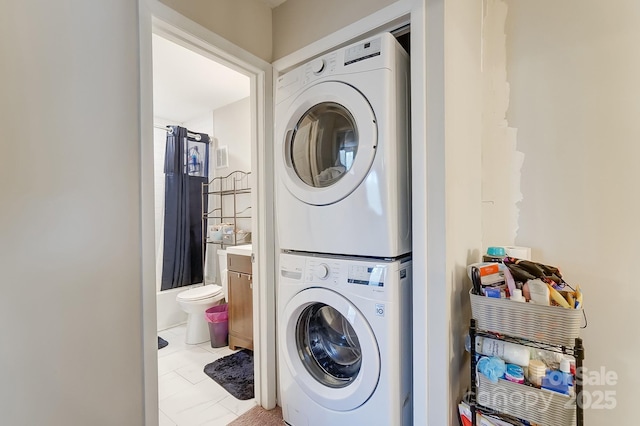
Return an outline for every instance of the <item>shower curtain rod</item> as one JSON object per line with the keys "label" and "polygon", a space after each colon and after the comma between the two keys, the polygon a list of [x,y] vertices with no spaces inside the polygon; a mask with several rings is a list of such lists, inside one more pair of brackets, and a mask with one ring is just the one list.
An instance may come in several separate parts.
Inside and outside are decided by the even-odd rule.
{"label": "shower curtain rod", "polygon": [[[173,128],[166,126],[158,125],[154,124],[154,127],[160,129],[164,130],[171,134],[173,133]],[[201,136],[202,135],[189,132],[188,131],[187,136],[196,140],[196,141],[200,141],[201,140]],[[209,140],[211,139],[209,136]]]}

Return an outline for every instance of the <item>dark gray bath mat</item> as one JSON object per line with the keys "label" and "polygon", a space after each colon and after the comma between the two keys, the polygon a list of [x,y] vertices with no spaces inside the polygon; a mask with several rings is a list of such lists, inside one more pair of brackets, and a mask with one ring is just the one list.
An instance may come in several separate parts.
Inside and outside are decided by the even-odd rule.
{"label": "dark gray bath mat", "polygon": [[209,364],[204,367],[204,372],[236,398],[242,400],[250,399],[254,397],[254,374],[253,351],[244,349],[233,354],[219,359]]}
{"label": "dark gray bath mat", "polygon": [[167,346],[168,345],[168,341],[167,341],[162,338],[158,336],[158,349],[161,349]]}

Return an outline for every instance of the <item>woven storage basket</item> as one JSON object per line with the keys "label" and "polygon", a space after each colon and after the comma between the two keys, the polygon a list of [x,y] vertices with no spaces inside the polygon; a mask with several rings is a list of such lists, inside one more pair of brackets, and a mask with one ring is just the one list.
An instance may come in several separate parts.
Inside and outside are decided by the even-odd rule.
{"label": "woven storage basket", "polygon": [[573,347],[579,334],[583,318],[583,309],[569,309],[556,306],[545,306],[511,301],[507,299],[492,298],[473,294],[470,290],[472,316],[476,321],[476,325],[478,329],[553,345]]}
{"label": "woven storage basket", "polygon": [[493,383],[481,373],[477,373],[478,382],[477,395],[477,404],[544,426],[574,426],[576,421],[576,398],[549,391],[500,379],[497,383]]}

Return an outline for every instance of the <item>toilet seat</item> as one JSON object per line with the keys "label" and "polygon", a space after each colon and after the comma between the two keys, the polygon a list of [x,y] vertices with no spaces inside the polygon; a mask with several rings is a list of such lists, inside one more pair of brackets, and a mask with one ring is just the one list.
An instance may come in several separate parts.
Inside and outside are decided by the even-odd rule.
{"label": "toilet seat", "polygon": [[222,287],[218,285],[206,285],[199,287],[188,290],[182,292],[177,295],[177,299],[185,301],[197,301],[214,297],[222,293]]}

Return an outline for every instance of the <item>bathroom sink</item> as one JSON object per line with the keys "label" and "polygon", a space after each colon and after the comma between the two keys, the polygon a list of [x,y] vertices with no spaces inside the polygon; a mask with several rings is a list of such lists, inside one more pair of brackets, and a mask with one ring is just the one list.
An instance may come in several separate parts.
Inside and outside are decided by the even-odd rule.
{"label": "bathroom sink", "polygon": [[251,256],[252,252],[252,244],[245,244],[247,245],[230,246],[226,248],[227,253],[230,254],[247,256]]}

